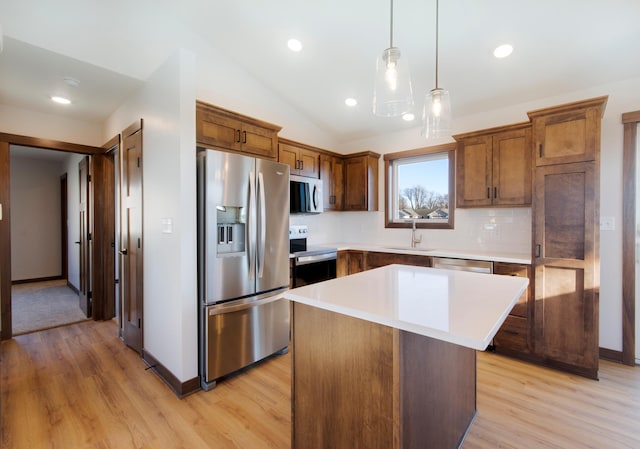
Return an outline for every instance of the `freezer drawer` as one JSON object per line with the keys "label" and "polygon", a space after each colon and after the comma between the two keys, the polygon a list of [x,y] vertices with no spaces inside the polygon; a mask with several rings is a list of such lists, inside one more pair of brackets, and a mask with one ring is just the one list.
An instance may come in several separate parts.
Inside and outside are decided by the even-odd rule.
{"label": "freezer drawer", "polygon": [[204,370],[201,381],[203,389],[208,390],[214,387],[216,379],[238,370],[277,352],[287,349],[289,344],[289,301],[279,297],[272,297],[248,303],[235,305],[231,303],[220,306],[210,306],[205,308],[205,327],[203,347],[204,352],[203,363]]}

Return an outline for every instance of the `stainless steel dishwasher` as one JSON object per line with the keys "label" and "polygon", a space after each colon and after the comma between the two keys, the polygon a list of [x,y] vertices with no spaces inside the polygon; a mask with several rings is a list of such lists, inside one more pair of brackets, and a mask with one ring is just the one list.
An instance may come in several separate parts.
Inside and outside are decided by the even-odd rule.
{"label": "stainless steel dishwasher", "polygon": [[483,261],[451,258],[437,257],[433,257],[433,268],[450,269],[450,270],[467,271],[480,273],[493,274],[493,261]]}

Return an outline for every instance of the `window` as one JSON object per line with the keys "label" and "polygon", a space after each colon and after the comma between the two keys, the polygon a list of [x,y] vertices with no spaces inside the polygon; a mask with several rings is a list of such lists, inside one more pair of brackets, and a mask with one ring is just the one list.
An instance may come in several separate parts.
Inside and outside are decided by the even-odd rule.
{"label": "window", "polygon": [[392,228],[411,227],[414,219],[418,228],[454,229],[455,185],[454,171],[455,163],[455,143],[384,155],[386,180],[385,205],[386,220],[385,227]]}

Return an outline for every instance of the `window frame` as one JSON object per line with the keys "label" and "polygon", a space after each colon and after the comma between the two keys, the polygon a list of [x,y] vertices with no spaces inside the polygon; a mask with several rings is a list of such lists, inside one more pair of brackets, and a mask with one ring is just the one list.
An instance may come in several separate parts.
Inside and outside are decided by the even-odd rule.
{"label": "window frame", "polygon": [[390,214],[392,211],[392,196],[390,192],[391,182],[396,182],[392,178],[391,170],[393,161],[401,159],[411,158],[428,155],[436,153],[447,153],[449,168],[449,215],[447,223],[430,223],[424,219],[416,220],[416,227],[423,229],[454,229],[455,205],[456,196],[455,191],[456,182],[455,177],[455,157],[456,143],[450,143],[393,153],[384,154],[385,182],[385,228],[411,228],[414,222],[410,220],[403,222],[392,221]]}

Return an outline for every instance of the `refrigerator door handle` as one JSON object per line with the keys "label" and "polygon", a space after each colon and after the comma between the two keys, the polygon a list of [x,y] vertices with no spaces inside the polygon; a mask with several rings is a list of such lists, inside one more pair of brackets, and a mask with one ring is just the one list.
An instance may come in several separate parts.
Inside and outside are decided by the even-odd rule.
{"label": "refrigerator door handle", "polygon": [[258,278],[263,278],[266,247],[266,206],[265,197],[264,178],[261,171],[258,175],[258,190],[259,202],[258,206],[259,212],[258,220],[259,220],[258,226],[259,234],[257,242],[258,244]]}
{"label": "refrigerator door handle", "polygon": [[246,235],[249,268],[249,279],[252,280],[255,278],[255,242],[253,233],[254,233],[256,216],[255,215],[256,209],[255,186],[255,173],[250,171],[249,184],[249,203],[247,217],[247,230]]}

